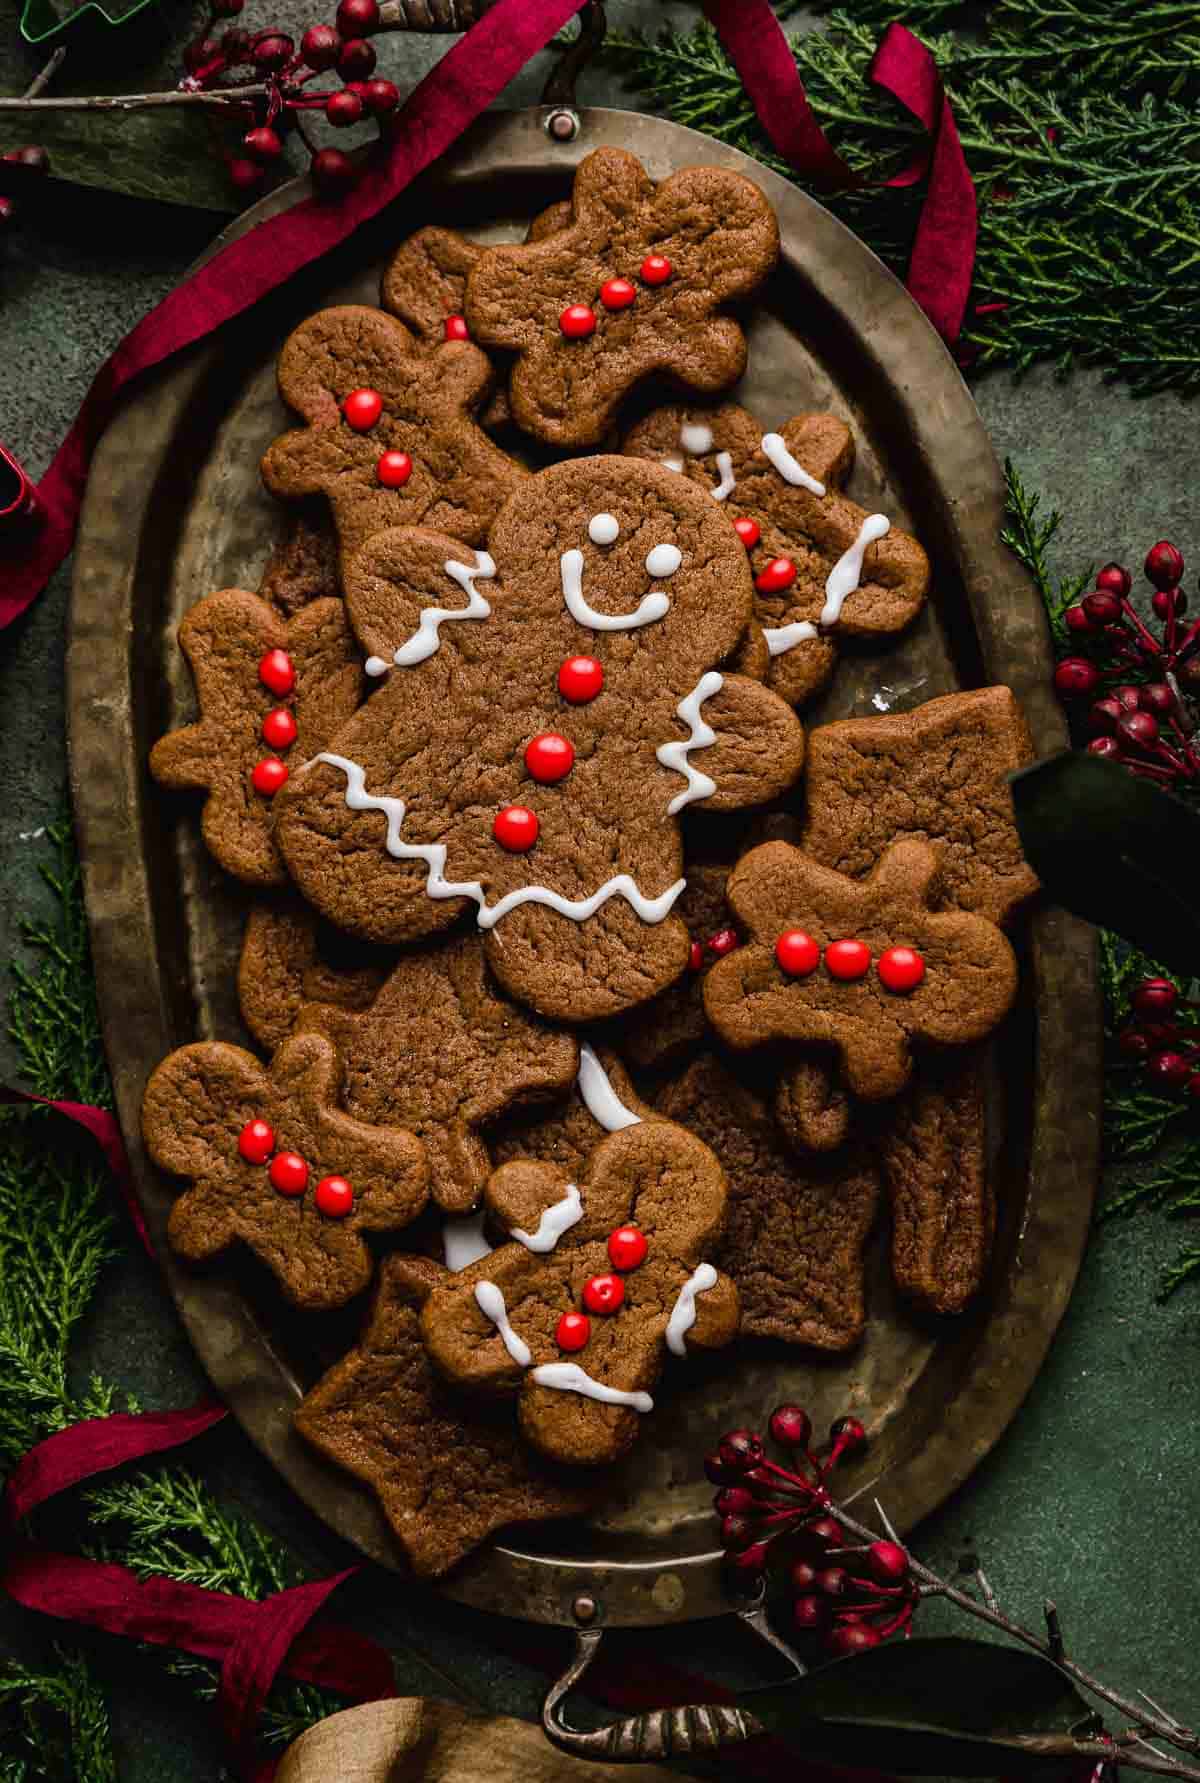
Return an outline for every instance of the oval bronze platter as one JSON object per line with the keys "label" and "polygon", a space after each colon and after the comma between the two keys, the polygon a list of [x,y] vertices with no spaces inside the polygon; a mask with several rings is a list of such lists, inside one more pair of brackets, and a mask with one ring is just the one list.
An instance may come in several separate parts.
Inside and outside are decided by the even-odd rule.
{"label": "oval bronze platter", "polygon": [[[203,854],[194,807],[176,806],[150,784],[145,763],[152,740],[193,711],[191,687],[173,638],[183,612],[213,588],[255,587],[281,522],[257,475],[261,451],[289,422],[274,387],[273,362],[288,327],[325,302],[376,301],[381,264],[406,233],[432,219],[485,239],[514,239],[541,208],[568,193],[573,166],[596,145],[615,143],[634,151],[657,179],[686,164],[721,162],[756,178],[777,208],[784,242],[781,267],[749,318],[750,370],[739,396],[770,426],[804,409],[831,409],[848,419],[860,445],[850,493],[915,530],[934,560],[933,601],[917,627],[886,655],[845,657],[827,699],[806,721],[913,706],[952,689],[1005,681],[1022,700],[1041,754],[1066,741],[1050,686],[1048,641],[1037,595],[999,542],[1003,481],[982,422],[950,357],[906,292],[859,241],[809,197],[739,154],[670,123],[608,109],[584,112],[577,141],[551,144],[536,110],[484,117],[445,161],[351,243],[143,388],[112,424],[95,457],[76,557],[69,672],[72,775],[103,1024],[121,1118],[143,1203],[183,1320],[219,1392],[292,1488],[340,1534],[383,1565],[399,1565],[399,1552],[371,1496],[310,1452],[291,1430],[290,1414],[307,1385],[353,1340],[353,1319],[327,1325],[287,1316],[241,1262],[196,1274],[173,1262],[161,1241],[172,1192],[141,1153],[137,1110],[148,1073],[171,1048],[201,1036],[243,1040],[233,974],[248,899]],[[465,1602],[569,1626],[581,1595],[608,1625],[688,1620],[728,1610],[699,1455],[729,1421],[755,1421],[779,1398],[801,1399],[820,1420],[853,1406],[869,1417],[875,1441],[847,1488],[879,1497],[897,1526],[909,1527],[961,1483],[1002,1433],[1037,1373],[1068,1300],[1085,1242],[1097,1165],[1100,1021],[1090,933],[1057,911],[1040,912],[1022,942],[1024,994],[997,1047],[989,1150],[1001,1221],[992,1274],[973,1311],[954,1324],[922,1326],[895,1298],[880,1245],[870,1268],[870,1325],[852,1356],[816,1363],[782,1347],[746,1346],[698,1376],[671,1382],[653,1426],[622,1470],[610,1506],[590,1522],[515,1534],[486,1548],[441,1587]],[[289,187],[233,226],[238,233],[297,196]]]}

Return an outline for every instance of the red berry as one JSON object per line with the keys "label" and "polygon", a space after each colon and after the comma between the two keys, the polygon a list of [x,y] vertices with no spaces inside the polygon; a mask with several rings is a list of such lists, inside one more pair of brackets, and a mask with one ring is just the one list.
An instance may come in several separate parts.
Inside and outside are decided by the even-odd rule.
{"label": "red berry", "polygon": [[575,757],[574,745],[567,738],[558,733],[549,732],[536,735],[525,748],[524,759],[526,769],[535,781],[545,784],[557,784],[570,773]]}
{"label": "red berry", "polygon": [[1188,1078],[1184,1088],[1189,1096],[1195,1098],[1200,1098],[1200,1073],[1195,1073]]}
{"label": "red berry", "polygon": [[1144,570],[1147,579],[1158,589],[1167,589],[1181,582],[1185,566],[1182,553],[1170,542],[1163,540],[1152,546],[1145,559]]}
{"label": "red berry", "polygon": [[776,1408],[771,1414],[769,1428],[771,1438],[782,1446],[807,1449],[811,1439],[812,1427],[808,1413],[800,1405],[786,1404]]}
{"label": "red berry", "polygon": [[1148,1074],[1158,1087],[1172,1090],[1181,1087],[1189,1078],[1192,1068],[1187,1059],[1177,1052],[1171,1051],[1163,1051],[1152,1054],[1147,1065]]}
{"label": "red berry", "polygon": [[259,39],[255,45],[252,54],[254,63],[262,72],[275,72],[282,68],[292,57],[294,50],[294,43],[292,38],[286,34],[273,32]]}
{"label": "red berry", "polygon": [[1123,708],[1117,700],[1110,697],[1095,701],[1089,712],[1089,728],[1096,734],[1112,734],[1123,713]]}
{"label": "red berry", "polygon": [[736,949],[739,944],[739,938],[735,929],[727,927],[717,931],[706,943],[708,950],[719,958],[723,957]]}
{"label": "red berry", "polygon": [[880,1645],[882,1638],[876,1629],[867,1623],[848,1623],[833,1628],[826,1638],[826,1649],[836,1657],[850,1657],[870,1650]]}
{"label": "red berry", "polygon": [[1067,608],[1063,616],[1065,624],[1069,630],[1090,635],[1095,629],[1082,605],[1074,605]]}
{"label": "red berry", "polygon": [[355,182],[357,175],[355,165],[343,151],[327,147],[314,155],[310,165],[310,172],[315,185],[325,195],[334,196],[344,191]]}
{"label": "red berry", "polygon": [[371,114],[380,117],[389,115],[396,110],[400,102],[400,92],[395,83],[385,78],[376,77],[367,81],[361,95],[364,103]]}
{"label": "red berry", "polygon": [[239,191],[253,191],[262,185],[266,176],[266,170],[262,162],[248,157],[231,157],[227,164],[228,175],[232,185]]}
{"label": "red berry", "polygon": [[294,1151],[281,1151],[272,1159],[268,1171],[269,1179],[278,1192],[289,1197],[295,1197],[303,1194],[308,1182],[309,1168],[303,1157]]}
{"label": "red berry", "polygon": [[1092,663],[1083,658],[1065,658],[1055,670],[1054,683],[1059,694],[1065,697],[1084,697],[1092,693],[1101,681],[1100,673]]}
{"label": "red berry", "polygon": [[344,81],[365,82],[373,75],[377,61],[377,55],[372,45],[362,38],[353,38],[343,44],[338,59],[338,71]]}
{"label": "red berry", "polygon": [[1127,569],[1115,562],[1109,561],[1096,576],[1096,588],[1106,589],[1123,597],[1128,597],[1132,587],[1132,575]]}
{"label": "red berry", "polygon": [[589,1341],[591,1330],[590,1322],[586,1315],[575,1311],[568,1311],[561,1316],[556,1326],[555,1341],[559,1348],[565,1351],[574,1352],[584,1348]]}
{"label": "red berry", "polygon": [[845,1454],[851,1454],[865,1449],[867,1445],[867,1435],[861,1420],[851,1416],[843,1416],[832,1423],[830,1429],[830,1441]]}
{"label": "red berry", "polygon": [[747,550],[751,550],[759,541],[761,534],[761,528],[755,520],[747,516],[743,516],[734,520],[733,525],[741,541]]}
{"label": "red berry", "polygon": [[469,331],[465,318],[456,314],[445,317],[443,325],[444,339],[448,341],[466,341],[470,339]]}
{"label": "red berry", "polygon": [[12,199],[4,195],[0,195],[0,226],[9,225],[18,214],[19,208]]}
{"label": "red berry", "polygon": [[559,323],[562,334],[568,339],[582,339],[592,335],[598,323],[595,314],[588,305],[577,303],[566,307],[560,314]]}
{"label": "red berry", "polygon": [[1170,1017],[1177,1007],[1179,996],[1176,986],[1167,978],[1153,977],[1142,981],[1131,995],[1131,1006],[1136,1014],[1149,1020],[1159,1020]]}
{"label": "red berry", "polygon": [[721,1543],[727,1551],[737,1552],[751,1546],[756,1540],[758,1534],[757,1521],[742,1515],[729,1515],[723,1519],[721,1527]]}
{"label": "red berry", "polygon": [[1140,712],[1126,712],[1120,721],[1117,728],[1120,739],[1126,743],[1139,748],[1149,748],[1157,742],[1159,734],[1159,726],[1157,721],[1150,713]]}
{"label": "red berry", "polygon": [[903,1582],[909,1575],[909,1559],[905,1550],[898,1544],[889,1540],[880,1540],[871,1544],[866,1555],[867,1569],[873,1579],[883,1585],[894,1585]]}
{"label": "red berry", "polygon": [[254,790],[264,797],[273,797],[287,781],[289,774],[287,766],[277,758],[272,756],[264,758],[257,763],[252,771],[251,779]]}
{"label": "red berry", "polygon": [[287,652],[280,648],[267,651],[260,660],[258,671],[260,681],[273,693],[281,697],[290,693],[294,689],[296,679],[293,663]]}
{"label": "red berry", "polygon": [[1120,598],[1112,591],[1104,589],[1098,589],[1085,596],[1081,604],[1086,617],[1092,625],[1102,628],[1110,626],[1118,622],[1122,616],[1122,607]]}
{"label": "red berry", "polygon": [[640,277],[645,284],[652,286],[660,286],[670,279],[673,269],[670,261],[664,255],[652,254],[644,259],[640,269]]}
{"label": "red berry", "polygon": [[559,692],[570,704],[587,704],[598,696],[604,686],[604,672],[602,664],[596,658],[585,656],[576,656],[566,659],[560,667],[557,680]]}
{"label": "red berry", "polygon": [[1140,690],[1140,708],[1159,717],[1169,717],[1175,710],[1175,696],[1172,689],[1167,682],[1145,684]]}
{"label": "red berry", "polygon": [[816,970],[820,960],[820,949],[816,941],[803,930],[796,929],[783,932],[776,940],[774,951],[776,960],[781,970],[789,977],[806,977]]}
{"label": "red berry", "polygon": [[272,749],[280,750],[289,747],[295,740],[297,733],[297,725],[293,713],[286,707],[277,707],[268,712],[262,721],[261,732],[264,742]]}
{"label": "red berry", "polygon": [[790,1570],[789,1576],[792,1587],[798,1593],[806,1593],[812,1591],[818,1571],[806,1560],[801,1559],[794,1562]]}
{"label": "red berry", "polygon": [[325,114],[329,123],[336,128],[343,128],[351,126],[359,122],[364,114],[364,105],[359,96],[345,87],[339,91],[331,94],[325,105]]}
{"label": "red berry", "polygon": [[814,1581],[815,1589],[823,1595],[835,1598],[847,1595],[852,1587],[851,1578],[844,1568],[835,1566],[818,1571]]}
{"label": "red berry", "polygon": [[16,149],[7,151],[0,159],[11,164],[22,166],[34,173],[47,174],[50,168],[50,158],[45,148],[39,145],[25,145]]}
{"label": "red berry", "polygon": [[275,1140],[274,1131],[268,1123],[261,1119],[255,1119],[246,1124],[241,1131],[238,1142],[238,1149],[242,1157],[248,1162],[255,1164],[264,1164],[274,1148]]}
{"label": "red berry", "polygon": [[735,1486],[726,1486],[714,1497],[714,1509],[723,1518],[731,1515],[750,1516],[759,1515],[759,1503],[753,1491],[745,1487]]}
{"label": "red berry", "polygon": [[409,480],[412,474],[413,462],[409,454],[401,450],[391,450],[381,455],[377,463],[376,472],[378,482],[385,488],[396,489],[403,487]]}
{"label": "red berry", "polygon": [[345,1218],[353,1209],[353,1190],[348,1180],[338,1175],[330,1175],[319,1181],[314,1192],[314,1202],[320,1212],[330,1218]]}
{"label": "red berry", "polygon": [[1123,684],[1115,689],[1113,696],[1123,711],[1135,711],[1141,709],[1141,687],[1133,684]]}
{"label": "red berry", "polygon": [[724,1485],[739,1477],[745,1470],[740,1468],[731,1468],[722,1462],[718,1453],[711,1453],[704,1458],[703,1465],[706,1477],[713,1485]]}
{"label": "red berry", "polygon": [[252,61],[253,42],[250,32],[240,26],[225,30],[220,40],[220,51],[229,67],[235,67]]}
{"label": "red berry", "polygon": [[808,1633],[822,1633],[828,1628],[831,1618],[831,1611],[828,1601],[824,1598],[810,1594],[796,1597],[793,1606],[793,1621],[798,1631]]}
{"label": "red berry", "polygon": [[1102,736],[1093,739],[1087,746],[1087,751],[1103,759],[1119,760],[1122,755],[1121,746],[1113,736]]}
{"label": "red berry", "polygon": [[700,972],[704,966],[704,952],[702,944],[696,940],[690,943],[688,965],[691,972]]}
{"label": "red berry", "polygon": [[612,311],[618,311],[629,307],[635,302],[637,293],[634,284],[629,280],[622,277],[615,277],[605,282],[600,291],[600,299],[605,308]]}
{"label": "red berry", "polygon": [[765,1456],[762,1440],[756,1433],[744,1428],[740,1428],[725,1434],[720,1440],[717,1453],[721,1465],[734,1476],[743,1475],[759,1465]]}
{"label": "red berry", "polygon": [[255,160],[266,163],[276,161],[283,152],[283,143],[275,130],[265,126],[259,126],[247,132],[243,139],[243,146],[248,154]]}
{"label": "red berry", "polygon": [[844,1537],[842,1528],[831,1516],[822,1516],[804,1525],[803,1536],[809,1545],[819,1550],[831,1548],[839,1548],[843,1545]]}
{"label": "red berry", "polygon": [[758,1542],[736,1554],[726,1554],[726,1565],[738,1574],[749,1576],[760,1575],[765,1569],[769,1553],[769,1545],[765,1542]]}
{"label": "red berry", "polygon": [[792,560],[781,556],[771,560],[755,579],[755,587],[759,592],[768,593],[780,592],[791,586],[796,580],[798,570]]}
{"label": "red berry", "polygon": [[360,388],[348,393],[341,406],[343,415],[350,427],[357,432],[369,431],[378,421],[383,411],[383,400],[378,392],[370,388]]}
{"label": "red berry", "polygon": [[221,47],[215,38],[205,37],[188,45],[183,52],[183,64],[188,73],[195,75],[221,53]]}
{"label": "red berry", "polygon": [[877,969],[880,980],[889,991],[900,994],[914,990],[921,982],[925,974],[925,966],[922,956],[912,948],[897,945],[885,951],[878,960]]}
{"label": "red berry", "polygon": [[1150,1049],[1150,1043],[1144,1032],[1134,1026],[1123,1030],[1118,1039],[1118,1046],[1123,1053],[1133,1058],[1144,1059],[1148,1057]]}
{"label": "red berry", "polygon": [[1166,621],[1173,614],[1177,617],[1183,614],[1187,607],[1187,597],[1179,587],[1164,589],[1157,590],[1152,597],[1152,608],[1157,617]]}
{"label": "red berry", "polygon": [[378,27],[380,16],[378,0],[340,0],[336,15],[337,29],[343,37],[351,38],[369,35]]}
{"label": "red berry", "polygon": [[302,59],[306,66],[315,71],[324,71],[335,65],[341,50],[343,40],[332,26],[322,24],[313,26],[306,31],[301,41],[300,51]]}
{"label": "red berry", "polygon": [[537,842],[540,826],[536,814],[526,806],[514,805],[502,808],[496,815],[493,822],[493,834],[496,841],[509,852],[518,853],[527,852]]}
{"label": "red berry", "polygon": [[607,1242],[607,1252],[614,1269],[625,1272],[637,1269],[644,1262],[648,1247],[646,1236],[639,1228],[632,1226],[622,1226],[612,1231]]}
{"label": "red berry", "polygon": [[843,939],[829,944],[825,951],[825,967],[833,978],[843,982],[852,982],[862,979],[870,969],[871,955],[869,947],[863,942],[852,939]]}
{"label": "red berry", "polygon": [[612,1273],[602,1273],[589,1278],[583,1286],[582,1297],[584,1305],[589,1312],[599,1315],[614,1315],[620,1308],[625,1298],[625,1286],[620,1276]]}

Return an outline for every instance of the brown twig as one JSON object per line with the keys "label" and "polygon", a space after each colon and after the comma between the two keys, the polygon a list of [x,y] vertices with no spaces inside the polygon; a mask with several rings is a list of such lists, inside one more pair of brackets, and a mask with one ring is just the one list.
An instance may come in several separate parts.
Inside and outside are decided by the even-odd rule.
{"label": "brown twig", "polygon": [[7,112],[45,113],[51,112],[104,111],[127,112],[181,105],[222,110],[239,109],[249,100],[266,96],[269,90],[266,85],[255,83],[232,89],[185,91],[176,89],[150,94],[49,97],[25,96],[0,98],[0,114]]}
{"label": "brown twig", "polygon": [[42,94],[66,58],[67,50],[65,45],[57,48],[23,95],[25,99],[35,99]]}

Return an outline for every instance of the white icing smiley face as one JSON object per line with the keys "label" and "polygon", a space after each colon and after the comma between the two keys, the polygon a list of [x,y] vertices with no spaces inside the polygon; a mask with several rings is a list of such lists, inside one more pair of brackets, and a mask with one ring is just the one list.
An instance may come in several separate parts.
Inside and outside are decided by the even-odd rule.
{"label": "white icing smiley face", "polygon": [[[670,609],[670,598],[660,590],[647,593],[632,612],[625,614],[606,614],[591,606],[583,593],[584,555],[575,547],[561,554],[560,571],[564,604],[574,620],[594,631],[619,631],[634,630],[663,618]],[[652,547],[645,559],[645,570],[654,581],[670,578],[680,569],[684,557],[674,543],[664,542]],[[620,524],[613,514],[602,512],[590,517],[587,529],[591,541],[602,546],[613,545],[620,533]]]}

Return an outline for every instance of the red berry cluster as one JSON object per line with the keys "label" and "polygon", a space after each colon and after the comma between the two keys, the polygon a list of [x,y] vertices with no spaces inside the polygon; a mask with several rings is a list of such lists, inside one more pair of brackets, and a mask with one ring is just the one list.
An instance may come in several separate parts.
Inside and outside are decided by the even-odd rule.
{"label": "red berry cluster", "polygon": [[890,1635],[909,1632],[919,1598],[906,1551],[890,1539],[850,1547],[833,1511],[826,1481],[842,1459],[862,1453],[868,1441],[859,1419],[845,1416],[832,1423],[828,1451],[819,1458],[812,1450],[812,1423],[807,1411],[797,1405],[782,1405],[771,1414],[769,1432],[776,1444],[798,1456],[792,1467],[783,1467],[768,1457],[762,1436],[745,1428],[728,1433],[705,1462],[706,1475],[719,1488],[714,1501],[728,1563],[738,1574],[763,1575],[772,1559],[786,1558],[793,1595],[793,1622],[799,1631],[818,1635],[832,1656],[847,1656],[873,1648]]}
{"label": "red berry cluster", "polygon": [[1132,576],[1124,566],[1110,562],[1098,574],[1095,588],[1063,614],[1065,626],[1088,654],[1069,655],[1055,669],[1055,687],[1064,699],[1092,701],[1087,712],[1091,753],[1123,764],[1133,773],[1167,785],[1200,780],[1200,754],[1191,741],[1193,727],[1182,692],[1200,685],[1200,622],[1184,625],[1187,599],[1180,585],[1184,569],[1184,557],[1170,541],[1160,541],[1148,552],[1143,569],[1153,588],[1152,609],[1159,626],[1158,637],[1131,606]]}
{"label": "red berry cluster", "polygon": [[[379,0],[340,0],[335,25],[317,24],[305,31],[298,48],[290,34],[270,28],[254,33],[235,25],[216,35],[218,20],[240,15],[246,0],[212,0],[209,27],[184,52],[185,77],[179,84],[186,92],[218,87],[233,92],[240,85],[266,85],[266,94],[246,98],[250,124],[235,152],[225,155],[230,178],[237,189],[250,193],[263,185],[269,168],[282,159],[284,135],[294,124],[311,157],[310,172],[319,189],[331,195],[345,191],[356,179],[355,165],[341,149],[317,148],[305,133],[300,113],[321,110],[332,127],[345,128],[372,117],[382,124],[398,107],[401,95],[393,82],[375,76],[376,52],[368,39],[380,26]],[[315,75],[333,72],[343,83],[333,91],[311,92],[306,89]],[[232,69],[247,68],[244,78],[230,79]]]}
{"label": "red berry cluster", "polygon": [[[8,150],[0,155],[0,163],[23,167],[32,174],[45,175],[50,171],[50,160],[46,150],[38,145],[28,145]],[[20,202],[0,191],[0,230],[12,225],[19,218]]]}
{"label": "red berry cluster", "polygon": [[1193,1013],[1200,1005],[1183,998],[1175,984],[1163,977],[1145,978],[1131,993],[1132,1020],[1118,1036],[1118,1047],[1131,1062],[1143,1066],[1148,1077],[1161,1090],[1200,1099],[1200,1026]]}
{"label": "red berry cluster", "polygon": [[[275,1151],[276,1132],[265,1120],[255,1119],[245,1124],[239,1136],[238,1149],[243,1159],[252,1164],[268,1164],[268,1179],[279,1194],[294,1199],[304,1194],[310,1175],[309,1165],[300,1154],[289,1150]],[[319,1180],[314,1191],[314,1202],[319,1212],[330,1218],[345,1218],[353,1209],[353,1192],[351,1184],[342,1176],[330,1175]]]}
{"label": "red berry cluster", "polygon": [[703,970],[711,961],[707,956],[713,959],[719,959],[735,950],[740,944],[740,939],[735,928],[724,926],[703,942],[696,940],[691,941],[689,953],[689,971],[696,972]]}
{"label": "red berry cluster", "polygon": [[633,1224],[616,1228],[607,1239],[607,1252],[614,1271],[594,1275],[584,1283],[581,1295],[586,1312],[568,1311],[561,1316],[556,1327],[556,1342],[563,1351],[574,1352],[586,1347],[591,1335],[589,1315],[610,1316],[619,1311],[625,1299],[625,1286],[622,1276],[640,1267],[647,1255],[648,1242],[643,1232]]}
{"label": "red berry cluster", "polygon": [[[296,676],[291,657],[280,647],[266,652],[260,660],[258,674],[263,685],[280,699],[294,692]],[[273,708],[265,715],[261,727],[261,735],[265,744],[273,750],[287,749],[295,740],[299,730],[290,707],[281,705]],[[256,763],[251,775],[253,790],[265,797],[273,797],[287,781],[290,774],[286,765],[276,754],[262,758]]]}

